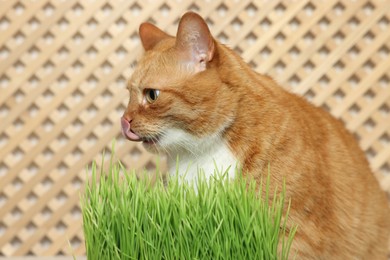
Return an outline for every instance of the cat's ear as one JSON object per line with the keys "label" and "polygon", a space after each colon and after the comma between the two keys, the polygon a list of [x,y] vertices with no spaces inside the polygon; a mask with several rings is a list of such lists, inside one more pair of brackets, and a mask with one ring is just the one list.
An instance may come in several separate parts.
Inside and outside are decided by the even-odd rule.
{"label": "cat's ear", "polygon": [[184,61],[192,63],[197,71],[201,71],[205,70],[208,62],[212,60],[214,53],[215,46],[214,45],[214,40],[205,21],[197,14],[192,12],[188,12],[184,14],[180,21],[176,38],[176,47]]}
{"label": "cat's ear", "polygon": [[171,38],[172,37],[161,30],[157,27],[150,23],[142,23],[139,28],[139,33],[142,44],[146,52],[147,51],[151,49],[162,40],[167,38]]}

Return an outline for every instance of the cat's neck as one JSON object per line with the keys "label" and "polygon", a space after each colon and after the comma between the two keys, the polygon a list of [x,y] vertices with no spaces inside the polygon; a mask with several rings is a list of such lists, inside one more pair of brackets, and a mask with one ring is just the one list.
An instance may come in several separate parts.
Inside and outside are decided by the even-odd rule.
{"label": "cat's neck", "polygon": [[[229,48],[222,44],[217,44],[218,54],[218,70],[220,74],[222,79],[228,84],[234,87],[236,92],[241,90],[246,91],[253,91],[256,93],[267,96],[277,94],[284,90],[280,88],[276,82],[270,77],[266,75],[258,73],[251,68],[239,55]],[[248,93],[245,94],[248,96]]]}
{"label": "cat's neck", "polygon": [[[272,103],[280,89],[271,78],[256,73],[236,54],[225,46],[218,44],[215,61],[210,64],[211,75],[207,81],[194,81],[190,84],[221,84],[216,91],[211,93],[222,100],[229,100],[219,107],[221,114],[228,114],[225,120],[213,134],[201,137],[197,137],[180,130],[168,135],[175,139],[176,146],[164,151],[167,155],[170,173],[175,173],[177,167],[179,173],[188,171],[188,180],[197,175],[198,168],[203,168],[208,174],[212,173],[215,166],[221,166],[235,168],[237,161],[243,162],[250,152],[254,151],[256,147],[251,147],[256,144],[261,144],[270,140],[259,140],[259,131],[264,132],[272,131],[276,133],[275,124],[269,114],[273,114],[274,107]],[[234,175],[234,171],[228,174]],[[216,120],[220,119],[216,115]],[[218,80],[214,80],[217,76]]]}
{"label": "cat's neck", "polygon": [[[286,91],[282,88],[278,86],[274,80],[266,75],[262,75],[254,71],[232,50],[220,44],[218,46],[218,53],[219,63],[218,70],[221,79],[232,91],[232,95],[237,103],[236,108],[235,117],[230,127],[225,130],[224,135],[224,139],[237,159],[244,163],[248,167],[242,171],[254,170],[250,168],[256,165],[252,158],[256,157],[259,161],[264,161],[264,167],[266,167],[268,158],[261,158],[260,154],[265,155],[272,145],[274,136],[278,135],[281,127],[280,126],[285,124],[285,117],[281,116],[283,112],[280,105],[280,98],[285,96]],[[261,169],[256,170],[261,171]]]}

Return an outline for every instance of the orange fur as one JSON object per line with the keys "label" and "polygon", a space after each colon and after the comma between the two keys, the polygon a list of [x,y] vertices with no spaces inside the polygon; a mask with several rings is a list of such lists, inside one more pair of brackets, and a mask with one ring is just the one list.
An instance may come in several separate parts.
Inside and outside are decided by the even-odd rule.
{"label": "orange fur", "polygon": [[[130,122],[127,131],[131,131],[142,137],[152,137],[154,144],[147,147],[151,150],[171,154],[170,147],[158,147],[159,137],[166,128],[180,129],[194,137],[201,138],[215,134],[221,137],[242,167],[244,174],[258,180],[267,174],[269,164],[272,184],[279,188],[285,180],[287,196],[291,198],[290,221],[298,225],[298,231],[294,240],[292,250],[297,252],[298,259],[386,259],[390,227],[390,216],[387,201],[371,171],[364,155],[357,143],[341,122],[319,108],[315,107],[302,98],[288,92],[276,84],[271,78],[256,73],[247,66],[238,55],[212,38],[203,19],[193,13],[186,13],[180,22],[177,40],[150,24],[141,25],[141,38],[146,51],[129,82],[130,100],[123,117]],[[157,89],[161,92],[156,102],[150,104],[144,101],[145,89]]]}

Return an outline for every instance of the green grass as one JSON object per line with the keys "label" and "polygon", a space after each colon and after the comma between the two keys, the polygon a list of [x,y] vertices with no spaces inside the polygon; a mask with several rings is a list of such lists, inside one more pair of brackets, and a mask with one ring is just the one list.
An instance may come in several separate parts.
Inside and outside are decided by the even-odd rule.
{"label": "green grass", "polygon": [[[86,185],[86,189],[81,199],[86,250],[88,259],[230,259],[287,259],[291,243],[295,232],[295,227],[286,235],[285,223],[288,213],[283,217],[283,207],[289,208],[289,203],[284,201],[284,192],[275,193],[270,204],[259,198],[260,191],[256,191],[254,184],[244,180],[230,181],[221,174],[216,174],[217,177],[207,182],[201,179],[194,185],[180,182],[177,177],[170,179],[165,187],[161,181],[151,188],[145,181],[137,181],[134,171],[126,171],[121,164],[111,162],[107,173],[97,173],[96,165],[92,164],[92,179]],[[271,196],[266,188],[265,197]],[[278,252],[279,243],[283,250]]]}

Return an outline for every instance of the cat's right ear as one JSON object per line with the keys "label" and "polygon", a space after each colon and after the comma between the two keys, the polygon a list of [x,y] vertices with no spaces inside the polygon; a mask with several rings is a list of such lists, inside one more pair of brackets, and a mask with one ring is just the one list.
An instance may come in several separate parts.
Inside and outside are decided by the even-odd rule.
{"label": "cat's right ear", "polygon": [[211,61],[214,55],[215,48],[214,44],[214,40],[206,23],[202,17],[197,14],[193,12],[188,12],[184,14],[179,23],[176,42],[176,47],[181,55],[182,59],[195,67],[195,71],[202,71],[206,69],[207,63]]}
{"label": "cat's right ear", "polygon": [[139,28],[139,33],[142,44],[145,50],[146,51],[147,51],[153,48],[162,40],[168,38],[172,37],[161,30],[157,27],[150,23],[142,23]]}

